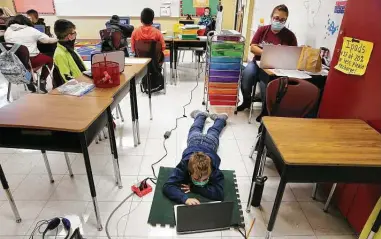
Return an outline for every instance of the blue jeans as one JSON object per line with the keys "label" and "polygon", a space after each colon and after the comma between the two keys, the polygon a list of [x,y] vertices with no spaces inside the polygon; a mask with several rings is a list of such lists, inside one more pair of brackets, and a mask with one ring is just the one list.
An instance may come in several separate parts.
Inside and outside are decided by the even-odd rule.
{"label": "blue jeans", "polygon": [[194,122],[189,131],[187,145],[188,143],[188,147],[201,145],[210,149],[216,152],[218,148],[219,144],[219,137],[222,131],[226,124],[226,120],[222,119],[216,119],[213,125],[213,126],[208,129],[207,134],[202,133],[205,123],[207,117],[204,115],[199,114],[195,119]]}
{"label": "blue jeans", "polygon": [[243,71],[242,73],[241,88],[243,99],[251,99],[251,95],[253,86],[257,83],[258,79],[257,75],[258,71],[258,67],[255,61],[250,61]]}

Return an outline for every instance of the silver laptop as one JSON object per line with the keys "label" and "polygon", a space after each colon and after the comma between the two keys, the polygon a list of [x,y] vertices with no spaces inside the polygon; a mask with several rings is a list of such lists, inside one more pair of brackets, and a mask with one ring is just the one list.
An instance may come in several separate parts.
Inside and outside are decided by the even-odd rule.
{"label": "silver laptop", "polygon": [[277,69],[296,70],[299,58],[301,54],[302,47],[289,46],[277,45],[263,45],[263,52],[261,57],[260,66],[263,69]]}
{"label": "silver laptop", "polygon": [[[125,66],[125,53],[122,51],[114,51],[112,52],[96,53],[91,56],[91,65],[93,65],[95,63],[102,62],[106,60],[107,61],[115,62],[119,64],[119,69],[120,73],[124,72]],[[92,78],[92,75],[91,70],[87,70],[89,71],[84,71],[83,74],[91,78]]]}
{"label": "silver laptop", "polygon": [[230,201],[231,202],[218,202],[202,203],[198,205],[191,206],[183,205],[178,205],[174,206],[177,233],[182,234],[200,232],[214,231],[221,230],[229,229],[231,225],[233,213],[234,203]]}

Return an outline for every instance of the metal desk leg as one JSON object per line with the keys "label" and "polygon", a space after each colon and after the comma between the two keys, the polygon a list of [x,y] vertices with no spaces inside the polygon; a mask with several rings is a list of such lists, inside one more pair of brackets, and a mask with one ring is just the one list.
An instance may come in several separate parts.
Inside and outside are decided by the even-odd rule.
{"label": "metal desk leg", "polygon": [[70,177],[73,177],[74,176],[73,173],[70,162],[70,160],[69,156],[67,152],[64,152],[64,154],[65,158],[69,173]]}
{"label": "metal desk leg", "polygon": [[115,134],[112,123],[112,114],[111,109],[109,106],[107,110],[108,118],[108,127],[110,138],[110,142],[112,146],[113,152],[113,161],[114,169],[115,173],[116,183],[121,189],[123,186],[121,181],[120,168],[119,169],[118,154],[116,144]]}
{"label": "metal desk leg", "polygon": [[[133,134],[134,146],[137,147],[138,143],[137,144],[136,130],[136,126],[135,119],[136,121],[135,114],[135,99],[136,99],[134,91],[135,87],[136,87],[135,82],[135,78],[134,78],[130,80],[130,104],[131,110],[132,126]],[[111,144],[111,141],[110,142]]]}
{"label": "metal desk leg", "polygon": [[249,213],[251,209],[251,204],[253,197],[254,192],[255,180],[257,176],[260,169],[260,165],[262,156],[265,150],[264,151],[265,145],[265,141],[266,129],[263,127],[262,133],[260,138],[259,139],[259,143],[257,155],[255,165],[254,171],[252,176],[252,180],[250,188],[249,199],[248,199],[246,211]]}
{"label": "metal desk leg", "polygon": [[99,210],[99,208],[96,195],[96,191],[92,172],[90,160],[86,141],[86,137],[84,133],[83,133],[78,137],[80,137],[80,141],[86,169],[89,185],[93,204],[96,218],[97,222],[97,227],[100,232],[103,228],[102,225]]}
{"label": "metal desk leg", "polygon": [[328,198],[324,207],[324,212],[327,212],[330,204],[330,202],[332,198],[336,188],[337,184],[338,183],[334,183],[329,194]]}
{"label": "metal desk leg", "polygon": [[148,88],[149,104],[150,116],[150,120],[154,119],[153,118],[152,109],[152,96],[151,81],[151,76],[149,71],[147,74],[148,81],[147,79]]}
{"label": "metal desk leg", "polygon": [[49,177],[51,183],[54,183],[54,179],[53,178],[52,173],[48,159],[47,154],[46,156],[46,152],[45,150],[41,150],[44,160],[45,164]]}
{"label": "metal desk leg", "polygon": [[174,51],[174,63],[175,79],[175,85],[177,85],[178,79],[177,63],[178,57],[178,49],[176,49],[175,44],[175,42],[173,47]]}
{"label": "metal desk leg", "polygon": [[[287,182],[282,176],[281,179],[278,189],[274,204],[273,208],[269,221],[267,229],[267,231],[265,239],[269,239],[271,238],[271,234],[274,227],[277,216],[280,206],[285,189]],[[283,172],[283,176],[284,174],[286,172]]]}
{"label": "metal desk leg", "polygon": [[117,108],[117,113],[119,110],[120,117],[122,122],[124,122],[124,118],[122,113],[120,105],[118,103]]}
{"label": "metal desk leg", "polygon": [[[136,86],[134,82],[134,89],[133,87],[134,97],[134,106],[135,118],[136,124],[135,122],[136,132],[137,143],[140,144],[141,144],[140,135],[139,118],[138,107],[137,99]],[[134,80],[135,82],[135,79]]]}
{"label": "metal desk leg", "polygon": [[313,186],[312,195],[311,197],[313,197],[311,198],[315,200],[316,198],[317,190],[318,186],[316,182]]}
{"label": "metal desk leg", "polygon": [[0,164],[0,180],[2,184],[4,190],[5,190],[7,198],[8,198],[10,205],[16,219],[16,222],[19,223],[20,223],[22,219],[21,218],[20,216],[14,200],[7,181],[3,170]]}

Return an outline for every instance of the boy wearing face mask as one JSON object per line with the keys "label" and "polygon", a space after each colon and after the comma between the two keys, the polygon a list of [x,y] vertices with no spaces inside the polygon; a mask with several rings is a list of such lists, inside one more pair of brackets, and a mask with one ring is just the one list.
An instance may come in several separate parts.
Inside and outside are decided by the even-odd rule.
{"label": "boy wearing face mask", "polygon": [[54,55],[54,62],[58,69],[62,78],[65,82],[71,79],[81,76],[83,71],[87,70],[80,56],[75,49],[76,31],[76,27],[71,21],[60,19],[55,22],[54,29],[55,34],[59,40]]}
{"label": "boy wearing face mask", "polygon": [[[214,114],[210,115],[206,112],[196,110],[191,113],[191,117],[194,118],[194,122],[189,131],[187,143],[187,147],[182,154],[182,159],[173,171],[171,175],[163,187],[163,193],[170,199],[175,202],[190,205],[196,205],[201,203],[198,199],[188,197],[189,192],[195,193],[212,200],[221,201],[224,199],[224,176],[219,168],[221,160],[217,153],[219,142],[219,135],[225,126],[228,116],[225,114]],[[208,129],[207,134],[202,134],[205,122],[209,116],[214,121],[214,125]]]}
{"label": "boy wearing face mask", "polygon": [[202,16],[201,17],[199,22],[198,25],[202,25],[207,27],[211,25],[213,20],[210,14],[210,9],[209,7],[205,7],[204,10],[204,15]]}
{"label": "boy wearing face mask", "polygon": [[271,23],[272,24],[260,27],[255,34],[252,40],[250,50],[255,56],[253,61],[249,62],[242,75],[241,85],[241,89],[243,97],[243,102],[237,109],[238,111],[242,111],[250,108],[251,104],[251,95],[253,86],[257,83],[259,79],[256,75],[258,71],[258,67],[255,61],[260,61],[263,50],[263,45],[269,44],[276,45],[280,45],[297,46],[297,40],[293,32],[286,28],[286,23],[289,13],[287,6],[282,4],[274,8],[271,17]]}

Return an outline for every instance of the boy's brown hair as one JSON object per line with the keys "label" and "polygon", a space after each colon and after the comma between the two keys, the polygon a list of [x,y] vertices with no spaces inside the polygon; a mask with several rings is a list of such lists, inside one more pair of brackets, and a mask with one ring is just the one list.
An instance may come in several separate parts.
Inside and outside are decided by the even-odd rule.
{"label": "boy's brown hair", "polygon": [[189,160],[188,165],[188,169],[190,173],[191,177],[192,175],[194,179],[200,179],[204,176],[210,176],[212,169],[212,165],[211,158],[207,155],[201,152],[197,152],[192,154]]}

